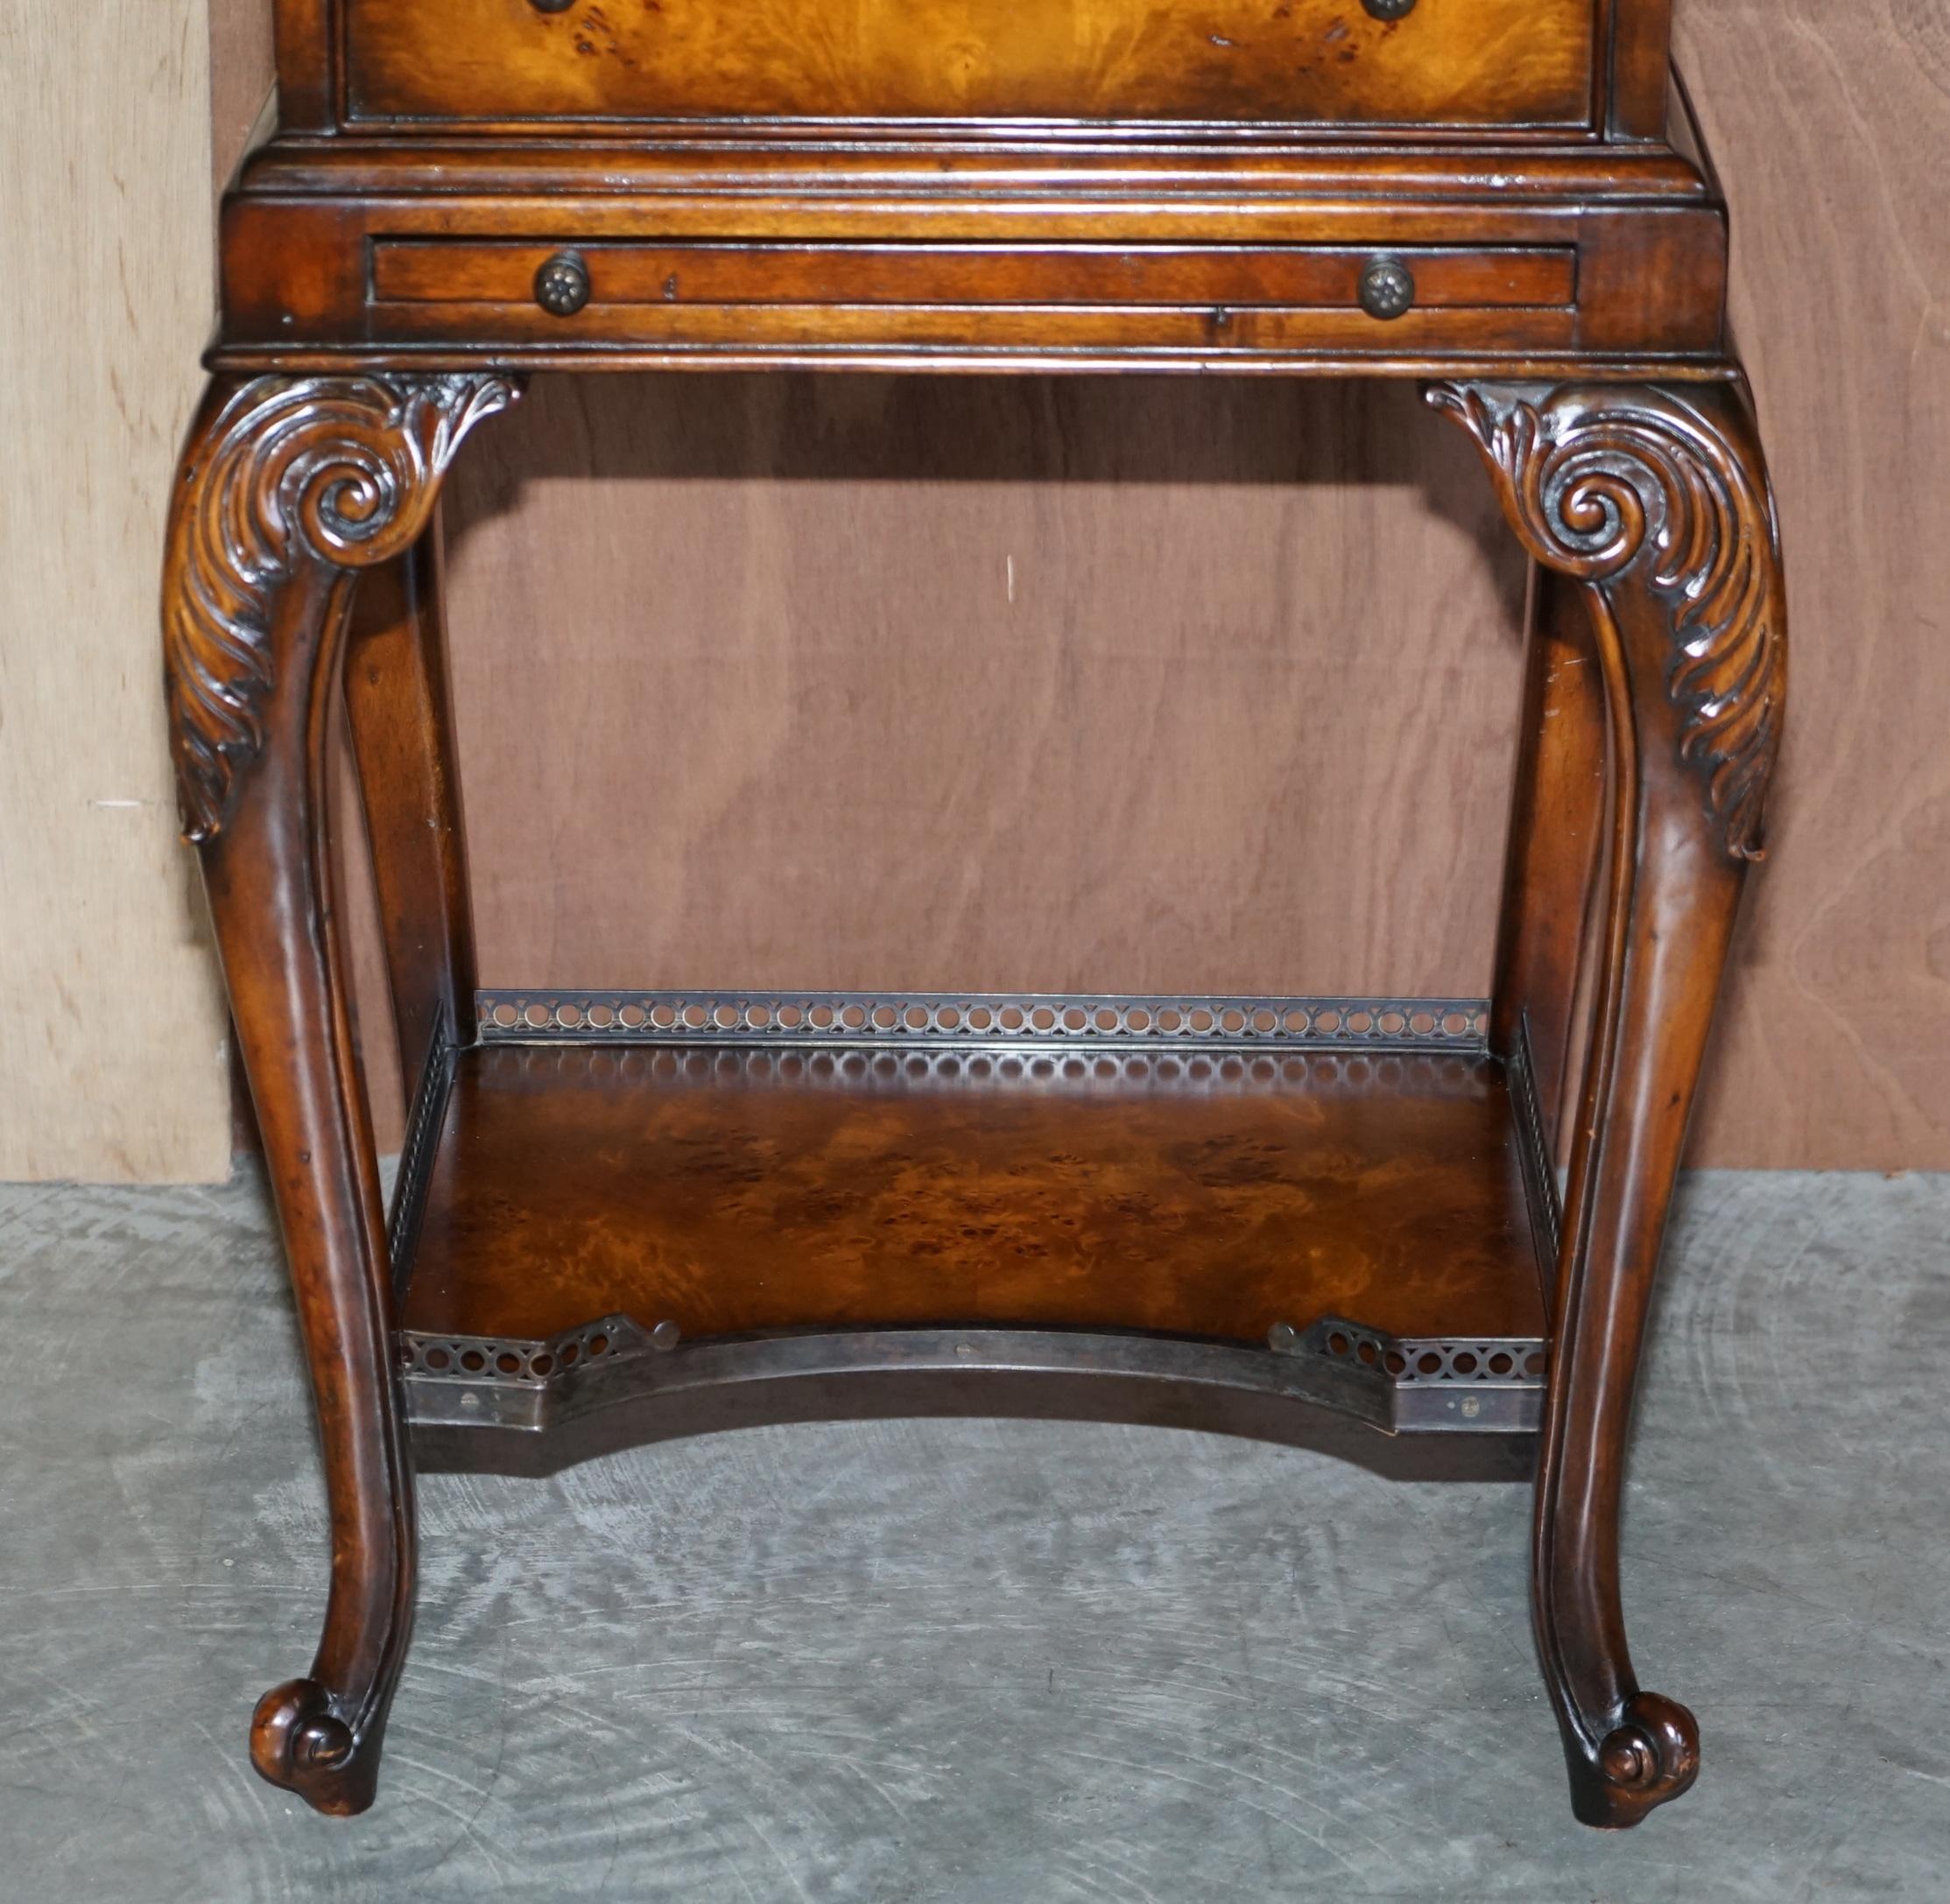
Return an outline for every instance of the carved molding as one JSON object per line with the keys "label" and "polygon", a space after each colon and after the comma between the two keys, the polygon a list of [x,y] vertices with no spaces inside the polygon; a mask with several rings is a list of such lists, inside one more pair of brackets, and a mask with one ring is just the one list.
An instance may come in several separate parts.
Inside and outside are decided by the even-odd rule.
{"label": "carved molding", "polygon": [[164,648],[172,738],[185,839],[203,843],[219,834],[234,803],[238,773],[263,746],[262,709],[276,682],[271,623],[278,592],[307,563],[355,571],[398,556],[424,530],[452,457],[475,424],[514,402],[517,386],[502,376],[471,374],[433,376],[263,377],[238,388],[194,434],[178,481],[164,575]]}
{"label": "carved molding", "polygon": [[1680,758],[1700,776],[1724,850],[1736,860],[1759,859],[1764,800],[1779,742],[1786,678],[1785,618],[1778,534],[1764,471],[1750,443],[1731,441],[1714,418],[1675,390],[1642,386],[1567,386],[1548,390],[1445,383],[1427,389],[1427,402],[1473,435],[1489,468],[1505,513],[1531,555],[1543,565],[1590,585],[1602,586],[1632,573],[1672,610],[1675,648],[1666,686],[1682,717]]}

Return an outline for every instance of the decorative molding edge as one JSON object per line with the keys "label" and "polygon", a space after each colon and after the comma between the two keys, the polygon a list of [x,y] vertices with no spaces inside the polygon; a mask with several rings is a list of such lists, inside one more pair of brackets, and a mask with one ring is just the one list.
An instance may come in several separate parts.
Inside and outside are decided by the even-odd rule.
{"label": "decorative molding edge", "polygon": [[659,993],[482,990],[475,1000],[479,1037],[482,1043],[587,1042],[679,1045],[970,1047],[1094,1047],[1424,1050],[1464,1055],[1486,1054],[1489,1005],[1482,1000],[1377,998],[1114,997],[1015,994]]}
{"label": "decorative molding edge", "polygon": [[1544,566],[1597,587],[1634,571],[1673,614],[1674,655],[1666,689],[1681,713],[1680,759],[1700,775],[1724,852],[1735,860],[1759,859],[1764,802],[1779,743],[1786,674],[1785,620],[1778,531],[1764,470],[1751,446],[1730,440],[1718,423],[1677,390],[1644,385],[1537,387],[1444,383],[1426,387],[1426,401],[1474,437],[1494,480],[1504,512],[1530,554]]}
{"label": "decorative molding edge", "polygon": [[307,563],[352,571],[381,564],[405,550],[423,530],[457,447],[478,421],[509,406],[519,394],[513,380],[493,374],[259,378],[242,385],[194,430],[179,476],[165,564],[163,621],[165,677],[184,837],[195,844],[215,839],[233,810],[239,772],[263,747],[262,707],[277,685],[271,625],[277,593]]}

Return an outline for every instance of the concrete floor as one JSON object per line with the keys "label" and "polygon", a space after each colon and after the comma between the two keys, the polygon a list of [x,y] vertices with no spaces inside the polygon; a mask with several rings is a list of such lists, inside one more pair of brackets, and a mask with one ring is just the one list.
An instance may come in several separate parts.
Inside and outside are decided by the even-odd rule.
{"label": "concrete floor", "polygon": [[1626,1530],[1628,1595],[1644,1676],[1701,1713],[1707,1769],[1694,1794],[1623,1837],[1573,1824],[1524,1610],[1526,1490],[1504,1483],[1398,1481],[1326,1454],[1166,1430],[972,1420],[752,1430],[610,1458],[546,1482],[427,1478],[419,1634],[397,1706],[379,1806],[359,1822],[320,1821],[249,1772],[243,1728],[257,1694],[308,1663],[322,1597],[322,1515],[293,1325],[260,1191],[0,1190],[0,1896],[25,1900],[661,1899],[961,1904],[1222,1904],[1250,1899],[1822,1900],[1950,1898],[1950,1179],[1709,1176],[1690,1184],[1653,1353]]}

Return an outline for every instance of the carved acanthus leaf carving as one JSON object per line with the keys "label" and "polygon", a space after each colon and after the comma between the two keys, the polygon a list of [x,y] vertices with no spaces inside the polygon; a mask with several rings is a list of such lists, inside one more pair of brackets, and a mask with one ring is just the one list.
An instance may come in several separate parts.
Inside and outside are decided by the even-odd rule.
{"label": "carved acanthus leaf carving", "polygon": [[1602,586],[1643,563],[1645,585],[1673,608],[1675,653],[1666,685],[1682,715],[1681,758],[1700,771],[1726,851],[1735,859],[1759,859],[1765,795],[1778,748],[1785,693],[1786,644],[1778,536],[1764,476],[1751,454],[1677,393],[1644,387],[1565,387],[1533,395],[1492,386],[1434,384],[1427,400],[1475,437],[1495,480],[1504,510],[1530,553],[1541,564],[1587,583]]}
{"label": "carved acanthus leaf carving", "polygon": [[275,684],[271,621],[277,592],[307,561],[348,570],[375,566],[404,552],[424,530],[453,455],[474,424],[514,401],[516,385],[497,375],[256,379],[236,391],[198,433],[179,479],[164,575],[164,645],[172,739],[185,838],[208,841],[221,831],[234,799],[237,772],[262,747],[262,707]]}

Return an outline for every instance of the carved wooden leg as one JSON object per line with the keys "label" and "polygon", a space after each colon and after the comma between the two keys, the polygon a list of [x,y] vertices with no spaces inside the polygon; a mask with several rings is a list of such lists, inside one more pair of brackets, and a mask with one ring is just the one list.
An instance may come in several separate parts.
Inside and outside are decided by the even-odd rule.
{"label": "carved wooden leg", "polygon": [[1632,1391],[1664,1226],[1746,866],[1757,856],[1762,809],[1784,714],[1786,658],[1785,605],[1777,537],[1763,458],[1740,388],[1728,383],[1678,386],[1436,386],[1429,399],[1470,430],[1481,445],[1510,517],[1536,559],[1584,585],[1595,636],[1612,751],[1609,885],[1591,1036],[1569,1176],[1535,1522],[1532,1602],[1542,1663],[1565,1735],[1576,1815],[1594,1825],[1627,1826],[1692,1784],[1700,1763],[1696,1725],[1686,1709],[1639,1687],[1627,1648],[1618,1583],[1618,1514]]}
{"label": "carved wooden leg", "polygon": [[1491,1047],[1508,1060],[1524,1052],[1543,1130],[1558,1130],[1567,1077],[1587,908],[1600,838],[1605,778],[1605,720],[1599,663],[1580,587],[1552,570],[1533,565],[1520,749],[1513,795],[1491,1013]]}
{"label": "carved wooden leg", "polygon": [[472,920],[447,672],[442,597],[444,555],[438,509],[425,534],[395,561],[365,576],[353,611],[345,678],[349,724],[358,763],[386,951],[402,1072],[411,1098],[431,1056],[471,1040],[476,980]]}
{"label": "carved wooden leg", "polygon": [[328,1813],[356,1813],[371,1802],[387,1711],[409,1631],[414,1564],[412,1481],[391,1352],[392,1317],[376,1163],[352,1052],[330,871],[324,747],[356,571],[392,559],[420,535],[453,452],[473,423],[511,400],[503,379],[459,377],[263,380],[214,383],[186,445],[173,502],[164,581],[163,619],[167,691],[186,836],[198,846],[306,1345],[327,1470],[332,1535],[331,1585],[324,1632],[310,1676],[267,1693],[252,1725],[252,1756],[260,1773]]}

